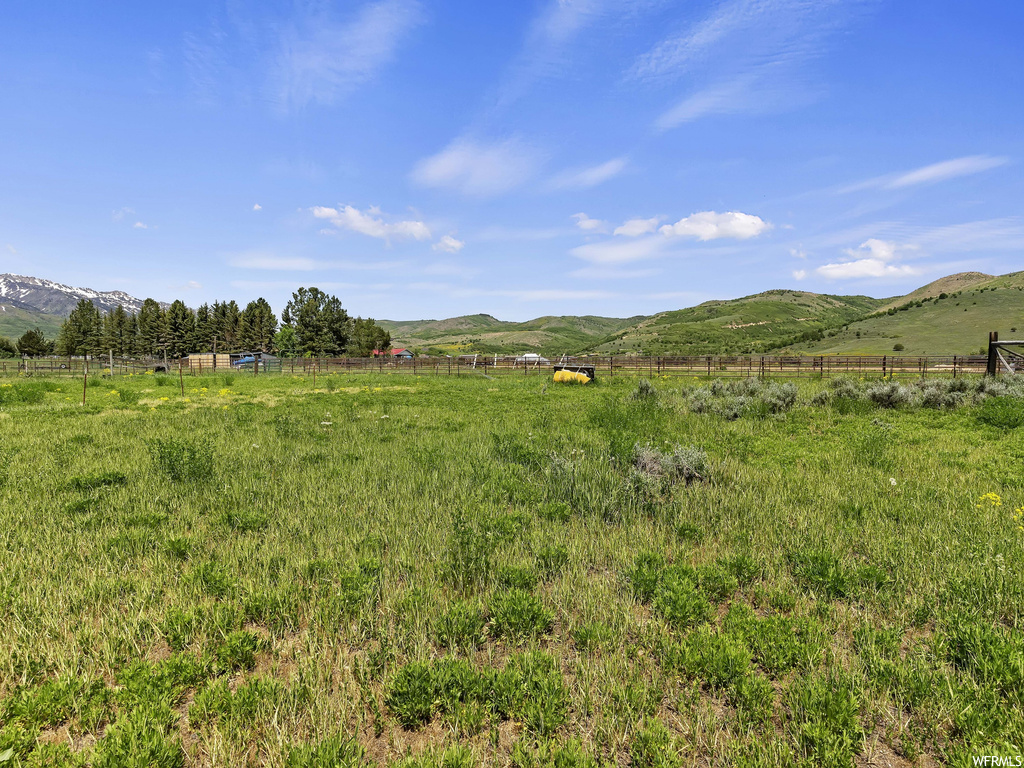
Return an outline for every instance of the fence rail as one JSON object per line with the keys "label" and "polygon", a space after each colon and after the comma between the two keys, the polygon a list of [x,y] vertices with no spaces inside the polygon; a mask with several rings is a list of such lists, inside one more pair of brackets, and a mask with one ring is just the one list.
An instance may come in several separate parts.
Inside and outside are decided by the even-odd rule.
{"label": "fence rail", "polygon": [[[565,358],[556,362],[593,366],[598,377],[635,376],[651,378],[658,376],[725,377],[825,378],[837,376],[922,378],[985,374],[989,359],[983,355],[959,356],[839,355],[807,356],[746,355],[702,355],[694,356],[584,356]],[[89,375],[165,374],[177,376],[210,374],[323,376],[335,374],[378,373],[432,375],[551,375],[551,364],[509,356],[425,357],[403,360],[380,358],[288,358],[272,361],[255,369],[252,364],[240,369],[230,366],[211,366],[187,359],[165,361],[144,359],[99,357],[88,360],[80,358],[44,358],[0,361],[0,375],[82,376],[88,368]]]}

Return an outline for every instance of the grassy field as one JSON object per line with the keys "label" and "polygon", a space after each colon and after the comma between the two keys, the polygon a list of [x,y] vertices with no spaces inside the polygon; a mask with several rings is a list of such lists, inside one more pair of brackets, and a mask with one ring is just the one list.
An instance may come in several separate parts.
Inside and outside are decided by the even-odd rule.
{"label": "grassy field", "polygon": [[1024,752],[1024,530],[1024,393],[958,380],[922,388],[890,382],[762,383],[616,379],[581,387],[552,385],[538,378],[322,377],[237,377],[229,374],[185,379],[155,376],[91,380],[83,407],[81,382],[8,379],[0,390],[0,766],[506,766],[810,766],[971,764],[971,756]]}

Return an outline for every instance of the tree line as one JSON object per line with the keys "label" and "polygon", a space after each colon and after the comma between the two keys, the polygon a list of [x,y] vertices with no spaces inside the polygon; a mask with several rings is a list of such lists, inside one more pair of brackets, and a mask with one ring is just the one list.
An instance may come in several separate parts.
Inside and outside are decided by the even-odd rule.
{"label": "tree line", "polygon": [[62,325],[55,340],[47,341],[38,329],[26,332],[16,343],[0,337],[0,354],[6,352],[34,356],[53,354],[64,356],[102,355],[111,352],[117,356],[166,356],[175,358],[198,352],[230,352],[234,351],[274,353],[284,356],[371,356],[375,350],[391,350],[391,336],[371,318],[350,317],[338,298],[315,287],[299,287],[285,307],[279,322],[269,303],[261,297],[240,308],[234,300],[201,305],[195,311],[178,299],[165,308],[148,297],[136,314],[118,306],[105,314],[88,299],[81,299]]}

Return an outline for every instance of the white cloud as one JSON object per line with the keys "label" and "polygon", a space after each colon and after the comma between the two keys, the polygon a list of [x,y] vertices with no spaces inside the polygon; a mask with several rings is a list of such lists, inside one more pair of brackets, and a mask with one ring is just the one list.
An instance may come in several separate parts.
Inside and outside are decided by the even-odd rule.
{"label": "white cloud", "polygon": [[437,154],[419,161],[410,175],[414,182],[423,186],[453,189],[465,195],[486,197],[501,194],[523,184],[535,175],[541,163],[540,153],[516,139],[487,144],[466,138],[461,138],[454,141]]}
{"label": "white cloud", "polygon": [[8,243],[7,245],[6,243],[6,249],[13,255],[18,255],[18,251],[17,250],[12,244]]}
{"label": "white cloud", "polygon": [[789,252],[792,257],[802,259],[807,259],[807,253],[801,248],[791,248]]}
{"label": "white cloud", "polygon": [[655,122],[655,129],[663,131],[709,116],[723,114],[733,114],[754,111],[754,105],[763,101],[763,95],[754,86],[754,77],[744,76],[714,84],[687,96],[657,118]]}
{"label": "white cloud", "polygon": [[140,221],[136,221],[133,225],[133,228],[140,229],[148,229],[148,225]]}
{"label": "white cloud", "polygon": [[392,60],[400,43],[424,17],[417,0],[381,0],[363,4],[352,18],[343,24],[331,19],[326,3],[312,6],[324,9],[301,18],[282,33],[273,77],[274,89],[279,105],[286,109],[303,107],[312,102],[330,104],[372,78],[378,70]]}
{"label": "white cloud", "polygon": [[591,243],[572,248],[570,253],[577,257],[593,263],[604,264],[611,264],[624,263],[646,259],[658,255],[668,243],[667,238],[656,236],[626,240],[610,240],[597,243]]}
{"label": "white cloud", "polygon": [[257,203],[253,205],[253,211],[257,211],[262,210],[262,206]]}
{"label": "white cloud", "polygon": [[234,267],[265,270],[296,271],[311,271],[317,268],[317,264],[314,260],[303,257],[281,257],[269,254],[250,253],[252,254],[242,254],[232,258],[229,263]]}
{"label": "white cloud", "polygon": [[772,227],[769,223],[754,215],[737,212],[718,213],[714,211],[706,211],[693,214],[671,225],[662,226],[659,231],[666,236],[696,237],[698,240],[705,241],[723,238],[748,239],[759,235]]}
{"label": "white cloud", "polygon": [[310,209],[315,218],[329,220],[336,228],[351,230],[368,236],[386,240],[395,239],[406,239],[425,240],[431,237],[430,229],[424,222],[412,220],[387,222],[382,218],[380,208],[372,207],[365,212],[346,204],[339,209],[320,206],[315,206]]}
{"label": "white cloud", "polygon": [[976,174],[988,170],[1005,165],[1010,161],[1008,157],[994,157],[986,155],[975,155],[945,161],[926,166],[903,174],[888,182],[886,188],[895,189],[915,185],[933,183],[963,176]]}
{"label": "white cloud", "polygon": [[817,268],[816,273],[828,279],[890,278],[918,275],[920,271],[908,265],[890,264],[898,258],[898,251],[914,250],[916,246],[899,246],[894,242],[871,238],[864,242],[856,249],[845,249],[844,252],[853,260],[823,265]]}
{"label": "white cloud", "polygon": [[550,182],[550,186],[555,189],[584,189],[596,186],[614,177],[623,171],[627,164],[626,158],[620,157],[595,166],[565,171],[555,176]]}
{"label": "white cloud", "polygon": [[794,270],[791,275],[798,281],[805,279],[807,274],[806,270],[801,269],[799,270]]}
{"label": "white cloud", "polygon": [[899,277],[917,275],[918,271],[907,265],[901,266],[888,264],[881,260],[868,258],[851,261],[824,265],[816,269],[817,273],[828,279],[846,279]]}
{"label": "white cloud", "polygon": [[173,290],[199,290],[203,288],[203,285],[197,281],[191,280],[182,285],[176,285],[168,286]]}
{"label": "white cloud", "polygon": [[585,213],[582,212],[573,214],[571,218],[575,220],[576,226],[580,229],[586,232],[596,233],[605,232],[607,229],[607,223],[601,220],[591,218]]}
{"label": "white cloud", "polygon": [[132,208],[128,207],[123,207],[119,209],[112,212],[112,219],[115,221],[119,221],[123,220],[127,216],[134,215],[136,211]]}
{"label": "white cloud", "polygon": [[614,230],[612,234],[621,236],[636,237],[645,234],[653,233],[657,228],[660,221],[660,217],[645,219],[631,219],[625,222]]}
{"label": "white cloud", "polygon": [[432,250],[439,251],[443,251],[451,253],[458,253],[465,246],[465,242],[457,239],[451,235],[446,234],[436,243],[432,246]]}

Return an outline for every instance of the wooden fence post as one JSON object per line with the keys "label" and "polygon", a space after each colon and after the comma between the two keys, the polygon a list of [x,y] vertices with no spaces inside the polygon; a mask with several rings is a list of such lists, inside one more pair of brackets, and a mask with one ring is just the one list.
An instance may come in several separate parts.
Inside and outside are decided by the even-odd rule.
{"label": "wooden fence post", "polygon": [[998,369],[998,359],[997,354],[998,332],[992,330],[989,335],[989,340],[988,355],[986,371],[986,376],[996,376]]}

